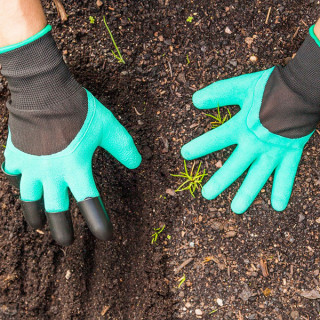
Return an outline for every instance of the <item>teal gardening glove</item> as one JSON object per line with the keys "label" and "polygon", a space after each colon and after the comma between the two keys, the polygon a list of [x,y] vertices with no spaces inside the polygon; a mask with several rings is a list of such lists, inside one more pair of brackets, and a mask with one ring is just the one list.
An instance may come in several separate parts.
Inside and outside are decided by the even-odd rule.
{"label": "teal gardening glove", "polygon": [[314,33],[314,27],[310,27],[310,33],[292,61],[284,68],[279,66],[263,71],[216,82],[203,89],[196,92],[193,96],[193,104],[200,109],[206,109],[229,105],[239,105],[241,110],[225,124],[197,138],[183,146],[181,152],[183,157],[189,161],[232,145],[237,145],[235,150],[222,167],[211,178],[203,187],[202,194],[208,200],[214,199],[244,173],[249,168],[248,172],[231,205],[232,210],[238,214],[245,212],[252,203],[270,176],[274,172],[273,188],[271,198],[272,207],[279,212],[286,208],[291,194],[298,165],[305,145],[313,133],[319,120],[320,110],[320,42]]}
{"label": "teal gardening glove", "polygon": [[35,228],[42,228],[47,217],[53,238],[61,245],[70,245],[73,241],[73,230],[69,207],[68,189],[72,193],[92,233],[99,239],[106,240],[111,238],[112,226],[102,203],[92,175],[92,157],[96,147],[101,146],[128,168],[133,169],[139,166],[141,158],[130,135],[111,113],[92,94],[81,87],[73,78],[66,67],[51,35],[51,27],[47,26],[41,32],[21,43],[10,47],[0,48],[0,62],[2,66],[2,72],[7,78],[11,92],[11,99],[7,104],[9,111],[9,134],[5,152],[5,162],[2,166],[3,171],[14,185],[20,188],[20,196],[25,217],[29,224]]}

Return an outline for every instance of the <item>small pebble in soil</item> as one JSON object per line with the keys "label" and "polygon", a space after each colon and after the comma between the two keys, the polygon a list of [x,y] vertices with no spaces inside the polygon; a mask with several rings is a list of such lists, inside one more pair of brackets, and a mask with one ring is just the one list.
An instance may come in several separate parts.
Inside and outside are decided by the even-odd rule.
{"label": "small pebble in soil", "polygon": [[153,153],[150,147],[146,146],[144,146],[142,150],[142,155],[144,159],[148,160],[152,158],[153,154]]}
{"label": "small pebble in soil", "polygon": [[215,165],[217,168],[221,168],[222,166],[222,162],[220,159],[219,161],[215,163]]}
{"label": "small pebble in soil", "polygon": [[216,299],[218,300],[216,300],[218,305],[221,307],[222,305],[223,307],[223,300],[219,298]]}
{"label": "small pebble in soil", "polygon": [[258,59],[257,57],[253,55],[253,56],[250,57],[250,61],[254,63],[256,63]]}
{"label": "small pebble in soil", "polygon": [[195,312],[195,313],[197,316],[201,316],[203,313],[200,309],[196,309]]}
{"label": "small pebble in soil", "polygon": [[189,243],[190,247],[194,248],[193,247],[195,246],[194,242],[191,242]]}
{"label": "small pebble in soil", "polygon": [[227,232],[226,232],[225,236],[226,238],[230,238],[235,237],[237,233],[235,232],[237,231],[229,231]]}
{"label": "small pebble in soil", "polygon": [[186,308],[190,308],[191,307],[191,303],[189,302],[188,301],[185,305]]}
{"label": "small pebble in soil", "polygon": [[66,280],[69,280],[71,277],[71,271],[69,270],[68,269],[65,276]]}
{"label": "small pebble in soil", "polygon": [[172,196],[176,196],[176,194],[174,190],[169,188],[167,190],[166,188],[166,193]]}
{"label": "small pebble in soil", "polygon": [[229,34],[233,33],[232,32],[229,27],[226,27],[225,29],[225,33]]}
{"label": "small pebble in soil", "polygon": [[293,320],[298,320],[299,318],[299,312],[295,310],[291,312],[290,315]]}

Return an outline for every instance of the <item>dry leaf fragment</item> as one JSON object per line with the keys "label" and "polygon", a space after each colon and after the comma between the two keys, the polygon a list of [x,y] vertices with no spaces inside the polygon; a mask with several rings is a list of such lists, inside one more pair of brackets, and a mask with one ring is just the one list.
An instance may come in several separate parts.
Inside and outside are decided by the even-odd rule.
{"label": "dry leaf fragment", "polygon": [[309,299],[320,299],[320,293],[316,290],[315,289],[308,291],[304,291],[300,293],[301,296],[306,298]]}
{"label": "dry leaf fragment", "polygon": [[261,257],[260,261],[260,265],[262,272],[262,273],[264,277],[268,277],[269,273],[268,272],[267,263],[265,259]]}
{"label": "dry leaf fragment", "polygon": [[53,0],[54,2],[59,15],[60,15],[61,21],[63,22],[67,21],[68,17],[65,10],[63,5],[60,0]]}
{"label": "dry leaf fragment", "polygon": [[267,288],[263,291],[264,296],[267,297],[271,294],[271,289]]}

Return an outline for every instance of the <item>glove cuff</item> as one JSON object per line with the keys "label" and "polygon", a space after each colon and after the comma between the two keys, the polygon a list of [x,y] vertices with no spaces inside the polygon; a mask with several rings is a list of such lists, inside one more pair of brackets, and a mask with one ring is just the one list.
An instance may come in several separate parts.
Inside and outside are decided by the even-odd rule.
{"label": "glove cuff", "polygon": [[[9,125],[12,135],[12,142],[19,150],[36,155],[47,155],[61,151],[70,143],[80,130],[86,118],[88,107],[86,92],[75,80],[68,69],[50,31],[51,27],[47,26],[36,35],[16,45],[0,48],[0,63],[2,67],[2,73],[7,79],[12,98],[6,103],[9,111]],[[38,143],[34,143],[36,138]]]}
{"label": "glove cuff", "polygon": [[289,88],[301,96],[312,105],[320,105],[320,42],[314,33],[314,24],[309,30],[309,34],[297,52],[295,57],[288,63],[286,67],[281,69],[281,76]]}
{"label": "glove cuff", "polygon": [[48,106],[64,100],[77,91],[81,91],[81,86],[75,81],[64,62],[61,54],[58,49],[51,33],[51,26],[47,26],[41,31],[32,37],[18,44],[0,49],[0,63],[2,67],[1,72],[7,79],[11,95],[11,101],[8,106],[9,112],[11,109],[28,110],[40,110],[47,109]]}
{"label": "glove cuff", "polygon": [[32,36],[27,39],[16,44],[10,45],[3,47],[0,48],[0,54],[2,54],[16,49],[26,45],[40,38],[45,34],[51,31],[52,29],[51,25],[47,25],[46,27],[36,34]]}

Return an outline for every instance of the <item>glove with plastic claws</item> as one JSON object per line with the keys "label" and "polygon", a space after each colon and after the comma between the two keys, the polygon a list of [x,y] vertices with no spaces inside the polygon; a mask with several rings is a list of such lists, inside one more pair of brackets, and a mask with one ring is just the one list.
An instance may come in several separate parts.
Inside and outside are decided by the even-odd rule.
{"label": "glove with plastic claws", "polygon": [[246,211],[274,171],[274,176],[271,203],[275,210],[280,211],[286,208],[291,194],[298,165],[305,145],[313,133],[320,119],[320,42],[314,33],[314,26],[309,29],[309,34],[294,58],[283,68],[279,66],[263,71],[216,82],[203,89],[196,92],[193,97],[193,104],[200,109],[206,109],[229,105],[239,105],[241,110],[225,124],[197,138],[183,146],[181,153],[185,159],[190,160],[200,157],[232,145],[238,145],[222,168],[218,170],[204,186],[201,194],[208,200],[214,199],[244,173],[249,168],[245,179],[232,202],[231,207],[234,212],[240,214]]}
{"label": "glove with plastic claws", "polygon": [[101,200],[92,175],[92,157],[96,147],[101,146],[128,168],[132,169],[138,167],[141,161],[141,157],[136,148],[132,138],[126,130],[117,120],[91,93],[84,89],[74,80],[65,64],[50,32],[51,28],[49,25],[36,35],[16,45],[0,48],[0,60],[3,75],[7,78],[12,98],[7,104],[9,111],[9,134],[5,151],[5,162],[1,167],[13,185],[19,188],[24,215],[28,223],[35,228],[42,228],[47,218],[53,238],[61,245],[69,245],[74,241],[73,229],[69,207],[68,190],[72,193],[92,233],[98,238],[104,240],[110,239],[112,234],[112,226]]}

